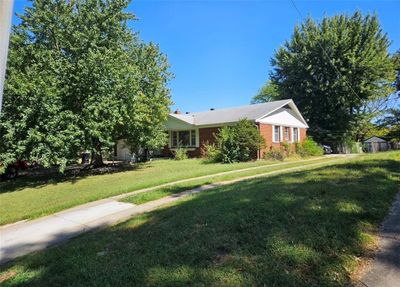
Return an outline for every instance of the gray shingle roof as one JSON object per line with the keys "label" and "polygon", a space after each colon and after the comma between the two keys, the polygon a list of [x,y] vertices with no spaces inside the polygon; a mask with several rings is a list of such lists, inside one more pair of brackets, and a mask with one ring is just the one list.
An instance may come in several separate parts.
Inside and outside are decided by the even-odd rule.
{"label": "gray shingle roof", "polygon": [[171,116],[179,119],[188,123],[196,125],[210,125],[236,122],[241,119],[255,120],[291,102],[289,98],[288,100],[283,100],[264,103],[229,108],[217,109],[211,111],[197,112],[192,113],[188,114],[170,114]]}

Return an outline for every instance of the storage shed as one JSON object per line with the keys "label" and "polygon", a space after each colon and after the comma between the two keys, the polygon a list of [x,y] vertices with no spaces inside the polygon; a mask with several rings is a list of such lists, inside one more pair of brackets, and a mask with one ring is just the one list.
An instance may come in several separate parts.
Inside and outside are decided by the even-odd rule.
{"label": "storage shed", "polygon": [[366,147],[366,151],[369,152],[373,152],[386,151],[390,149],[390,146],[388,142],[384,139],[379,137],[373,136],[364,141],[364,143]]}

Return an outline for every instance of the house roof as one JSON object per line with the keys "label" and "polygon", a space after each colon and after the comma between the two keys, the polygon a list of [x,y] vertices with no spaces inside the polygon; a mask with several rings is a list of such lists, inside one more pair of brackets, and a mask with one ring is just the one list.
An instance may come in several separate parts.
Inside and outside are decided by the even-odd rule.
{"label": "house roof", "polygon": [[192,125],[196,124],[194,122],[195,118],[194,118],[193,114],[170,114],[171,117],[178,119],[186,123],[192,124]]}
{"label": "house roof", "polygon": [[375,136],[373,136],[369,138],[364,141],[365,142],[386,142],[388,141],[383,138]]}
{"label": "house roof", "polygon": [[239,121],[241,119],[245,119],[257,121],[259,119],[260,119],[282,107],[289,105],[296,111],[304,122],[306,124],[304,120],[291,99],[275,101],[265,103],[248,105],[244,106],[211,110],[202,112],[196,112],[188,114],[177,114],[171,113],[170,116],[186,123],[198,126],[231,123]]}

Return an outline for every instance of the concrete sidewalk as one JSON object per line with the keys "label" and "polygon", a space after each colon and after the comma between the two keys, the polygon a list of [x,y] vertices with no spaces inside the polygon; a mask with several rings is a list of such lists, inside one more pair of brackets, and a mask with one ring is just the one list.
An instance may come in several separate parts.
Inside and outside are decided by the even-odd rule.
{"label": "concrete sidewalk", "polygon": [[295,167],[267,172],[250,176],[246,176],[231,180],[205,185],[140,205],[135,205],[130,203],[120,202],[117,200],[129,195],[154,190],[155,188],[141,190],[134,192],[88,203],[47,216],[34,220],[15,223],[0,228],[0,264],[8,262],[20,256],[36,251],[44,249],[48,247],[65,241],[84,232],[111,225],[124,221],[135,215],[156,209],[164,205],[178,200],[183,197],[220,186],[234,183],[245,180],[261,177],[271,176],[284,173],[327,166],[337,163],[341,159],[320,163],[313,163],[305,164],[300,167]]}
{"label": "concrete sidewalk", "polygon": [[216,184],[209,184],[143,204],[139,205],[117,201],[113,199],[107,199],[98,201],[83,205],[31,221],[17,223],[0,228],[0,264],[3,264],[16,258],[32,252],[41,250],[53,245],[59,244],[80,234],[88,231],[116,224],[126,220],[136,215],[156,209],[166,204],[176,201],[183,197],[230,183],[228,182],[223,182]]}
{"label": "concrete sidewalk", "polygon": [[368,271],[364,275],[361,280],[362,286],[373,287],[400,287],[400,191],[389,215],[383,224],[379,234],[379,250]]}

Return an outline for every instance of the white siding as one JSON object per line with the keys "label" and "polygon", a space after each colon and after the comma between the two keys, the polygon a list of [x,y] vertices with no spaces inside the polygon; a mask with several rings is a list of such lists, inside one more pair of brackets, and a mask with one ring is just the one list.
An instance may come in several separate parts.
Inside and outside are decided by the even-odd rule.
{"label": "white siding", "polygon": [[170,116],[169,116],[167,121],[165,124],[165,128],[168,130],[189,130],[193,129],[194,126],[177,119]]}
{"label": "white siding", "polygon": [[291,110],[285,109],[283,108],[259,120],[260,123],[276,125],[282,126],[293,127],[303,128],[307,128],[307,127],[299,118],[295,116],[295,113]]}
{"label": "white siding", "polygon": [[132,155],[129,149],[129,148],[126,147],[125,144],[124,140],[119,140],[117,143],[117,155],[115,158],[116,160],[123,161],[130,161],[132,157]]}

